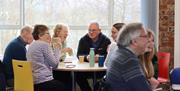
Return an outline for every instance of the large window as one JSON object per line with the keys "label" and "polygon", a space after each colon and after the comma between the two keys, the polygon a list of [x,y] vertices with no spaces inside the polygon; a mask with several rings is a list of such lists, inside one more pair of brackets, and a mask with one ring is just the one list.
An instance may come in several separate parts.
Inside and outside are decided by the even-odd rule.
{"label": "large window", "polygon": [[113,14],[113,22],[126,22],[124,23],[136,22],[140,21],[140,16],[141,12],[140,9],[141,11],[140,6],[140,0],[114,0],[114,4],[113,7],[114,5]]}
{"label": "large window", "polygon": [[0,6],[0,25],[1,27],[9,25],[20,25],[20,0],[0,0],[1,3],[0,4],[1,8]]}
{"label": "large window", "polygon": [[0,49],[0,54],[3,54],[7,44],[14,38],[19,35],[18,30],[24,25],[32,25],[32,26],[36,24],[46,24],[49,28],[50,26],[51,35],[55,25],[59,23],[64,23],[70,26],[70,31],[68,39],[68,46],[73,48],[76,54],[79,39],[87,33],[87,26],[89,22],[95,21],[99,22],[100,25],[103,31],[102,32],[108,36],[110,37],[110,30],[112,25],[117,22],[122,22],[126,23],[133,22],[139,22],[140,20],[140,13],[141,15],[140,6],[140,1],[142,0],[0,0],[0,33],[0,44],[1,42]]}
{"label": "large window", "polygon": [[50,25],[54,25],[61,22],[65,23],[72,26],[85,26],[87,25],[89,21],[94,20],[98,21],[101,25],[106,26],[108,25],[108,9],[109,5],[108,0],[31,0],[33,1],[29,0],[25,3],[25,23],[30,24],[42,23],[46,23]]}

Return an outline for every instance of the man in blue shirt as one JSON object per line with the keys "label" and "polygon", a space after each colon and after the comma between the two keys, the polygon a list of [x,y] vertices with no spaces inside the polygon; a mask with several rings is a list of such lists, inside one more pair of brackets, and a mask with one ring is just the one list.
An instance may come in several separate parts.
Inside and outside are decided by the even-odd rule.
{"label": "man in blue shirt", "polygon": [[14,81],[12,64],[12,59],[22,60],[26,60],[26,45],[31,43],[33,41],[32,32],[32,28],[28,26],[26,26],[22,28],[20,32],[20,36],[19,36],[10,42],[7,46],[5,50],[3,61],[3,63],[5,67],[5,74],[7,82],[7,85],[10,89],[11,87],[13,88],[14,83],[13,79]]}

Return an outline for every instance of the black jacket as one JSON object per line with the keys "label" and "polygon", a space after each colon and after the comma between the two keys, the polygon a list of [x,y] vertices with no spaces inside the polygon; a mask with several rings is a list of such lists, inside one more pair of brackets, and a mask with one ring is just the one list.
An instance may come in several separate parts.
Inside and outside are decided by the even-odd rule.
{"label": "black jacket", "polygon": [[[87,34],[81,38],[79,42],[77,54],[77,56],[81,55],[85,55],[85,56],[89,55],[90,48],[94,48],[92,44],[93,44],[93,43],[92,39],[87,35],[89,34]],[[97,39],[98,44],[96,48],[95,49],[95,54],[104,55],[106,58],[107,53],[107,49],[109,44],[111,43],[109,38],[104,35],[105,34],[100,33],[99,36],[98,41]],[[87,61],[86,56],[85,58],[86,63]]]}
{"label": "black jacket", "polygon": [[0,59],[0,73],[3,73],[4,72],[4,68],[2,63]]}

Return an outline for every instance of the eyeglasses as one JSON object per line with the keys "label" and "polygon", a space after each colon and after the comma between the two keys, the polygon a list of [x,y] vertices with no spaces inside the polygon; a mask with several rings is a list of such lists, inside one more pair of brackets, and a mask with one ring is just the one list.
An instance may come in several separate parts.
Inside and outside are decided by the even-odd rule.
{"label": "eyeglasses", "polygon": [[40,33],[39,35],[44,35],[46,34],[50,35],[50,33],[48,32],[44,33]]}
{"label": "eyeglasses", "polygon": [[147,38],[149,37],[146,35],[141,35],[138,37]]}
{"label": "eyeglasses", "polygon": [[90,29],[87,31],[92,32],[98,31],[94,29]]}
{"label": "eyeglasses", "polygon": [[51,34],[49,33],[44,33],[49,35]]}
{"label": "eyeglasses", "polygon": [[49,33],[48,33],[40,33],[40,35],[47,35],[45,34],[50,35]]}

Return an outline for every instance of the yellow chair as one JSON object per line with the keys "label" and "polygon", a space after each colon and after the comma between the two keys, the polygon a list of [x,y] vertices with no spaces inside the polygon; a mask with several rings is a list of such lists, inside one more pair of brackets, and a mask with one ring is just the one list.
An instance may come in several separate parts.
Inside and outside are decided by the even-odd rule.
{"label": "yellow chair", "polygon": [[30,61],[26,61],[18,60],[13,59],[12,61],[14,74],[14,91],[34,91],[33,79],[32,72],[32,63]]}

